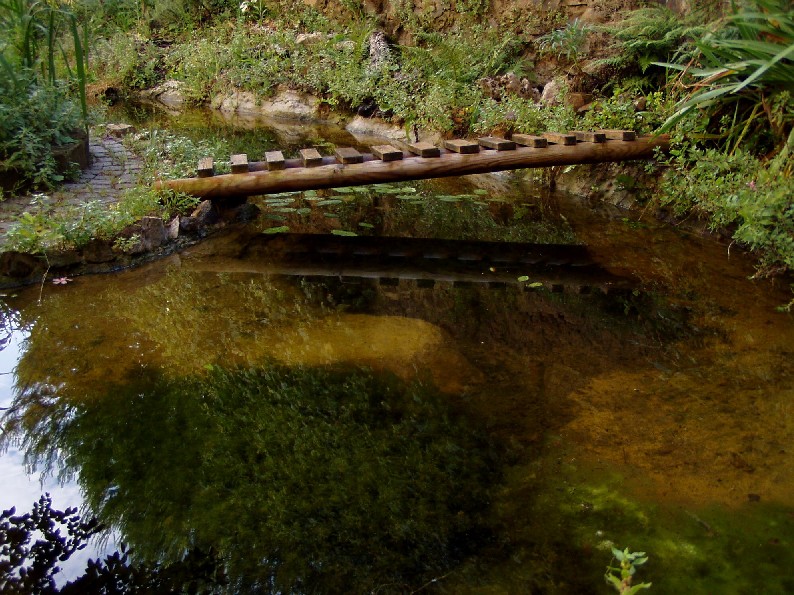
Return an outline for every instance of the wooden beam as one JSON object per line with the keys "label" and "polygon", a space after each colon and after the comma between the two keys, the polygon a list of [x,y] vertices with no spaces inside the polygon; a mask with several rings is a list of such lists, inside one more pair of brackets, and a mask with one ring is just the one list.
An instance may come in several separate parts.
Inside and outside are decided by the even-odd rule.
{"label": "wooden beam", "polygon": [[197,171],[197,176],[200,178],[212,177],[214,174],[214,160],[210,157],[206,157],[199,160]]}
{"label": "wooden beam", "polygon": [[412,157],[390,162],[376,160],[370,155],[364,155],[364,163],[341,166],[337,163],[312,167],[299,167],[297,161],[289,160],[284,171],[258,171],[259,165],[251,164],[252,171],[246,174],[230,174],[204,178],[194,178],[156,182],[157,188],[169,188],[204,198],[261,194],[413,180],[464,175],[525,168],[622,161],[654,158],[656,148],[669,149],[668,135],[638,137],[635,141],[614,141],[602,143],[581,143],[571,146],[556,144],[542,150],[522,146],[513,151],[485,151],[470,155],[446,153],[435,159]]}
{"label": "wooden beam", "polygon": [[323,160],[321,155],[316,149],[312,148],[302,149],[299,152],[299,153],[304,166],[308,168],[312,167],[316,167],[322,165]]}
{"label": "wooden beam", "polygon": [[499,151],[510,150],[515,150],[516,146],[516,142],[497,137],[483,137],[478,139],[479,144],[485,148],[492,149]]}
{"label": "wooden beam", "polygon": [[548,147],[548,139],[540,136],[525,134],[513,134],[511,138],[514,142],[520,145],[536,148],[544,148]]}
{"label": "wooden beam", "polygon": [[409,151],[423,158],[427,158],[440,157],[440,149],[432,144],[425,142],[419,142],[408,145]]}
{"label": "wooden beam", "polygon": [[284,156],[281,151],[270,151],[264,153],[265,160],[268,170],[280,170],[285,169],[286,165]]}
{"label": "wooden beam", "polygon": [[543,133],[543,135],[549,142],[561,145],[567,146],[576,144],[576,137],[574,134],[566,133],[548,132]]}
{"label": "wooden beam", "polygon": [[575,136],[577,141],[588,142],[594,142],[598,143],[605,142],[606,138],[606,134],[599,132],[591,132],[577,131],[573,133]]}
{"label": "wooden beam", "polygon": [[345,164],[362,163],[363,161],[363,156],[360,152],[353,148],[345,147],[340,147],[335,149],[335,158],[341,163]]}
{"label": "wooden beam", "polygon": [[444,145],[447,150],[462,154],[473,154],[479,152],[479,144],[471,141],[458,139],[444,141]]}
{"label": "wooden beam", "polygon": [[597,132],[603,133],[607,139],[611,140],[634,141],[636,138],[636,134],[634,131],[622,130],[600,130]]}
{"label": "wooden beam", "polygon": [[232,173],[247,173],[249,170],[249,165],[248,158],[247,154],[236,154],[231,156],[230,160]]}
{"label": "wooden beam", "polygon": [[390,145],[377,145],[371,147],[374,157],[383,161],[394,161],[403,159],[403,152],[400,150]]}

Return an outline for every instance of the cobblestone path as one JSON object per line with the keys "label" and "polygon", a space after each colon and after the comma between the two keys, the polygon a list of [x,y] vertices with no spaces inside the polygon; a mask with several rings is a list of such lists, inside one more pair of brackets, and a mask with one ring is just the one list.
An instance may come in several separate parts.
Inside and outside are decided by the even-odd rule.
{"label": "cobblestone path", "polygon": [[[91,201],[100,201],[108,205],[118,201],[123,190],[133,187],[138,183],[142,165],[140,159],[126,149],[119,139],[109,136],[91,139],[89,148],[91,156],[91,166],[83,171],[78,180],[63,185],[55,191],[46,194],[49,199],[43,209],[51,214],[85,204]],[[0,203],[0,252],[4,249],[7,242],[7,233],[15,225],[14,219],[26,211],[33,212],[39,209],[42,202],[38,195],[28,195],[17,197],[10,197]]]}

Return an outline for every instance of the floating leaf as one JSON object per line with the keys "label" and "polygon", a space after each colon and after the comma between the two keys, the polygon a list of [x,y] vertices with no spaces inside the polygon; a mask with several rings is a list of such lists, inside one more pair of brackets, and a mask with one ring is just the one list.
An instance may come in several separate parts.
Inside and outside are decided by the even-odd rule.
{"label": "floating leaf", "polygon": [[288,232],[290,227],[286,226],[281,226],[279,227],[274,227],[263,230],[262,234],[263,233],[268,234],[272,234]]}
{"label": "floating leaf", "polygon": [[285,221],[286,218],[281,215],[268,214],[264,215],[265,220],[266,219],[276,221]]}
{"label": "floating leaf", "polygon": [[460,202],[460,198],[456,196],[452,196],[444,195],[446,196],[441,196],[437,197],[440,201],[447,202]]}
{"label": "floating leaf", "polygon": [[523,276],[519,276],[517,279],[518,282],[527,282],[529,279],[529,277],[525,275]]}
{"label": "floating leaf", "polygon": [[333,188],[332,190],[338,193],[342,194],[355,192],[355,188],[351,187],[341,187],[337,188]]}
{"label": "floating leaf", "polygon": [[534,282],[527,285],[528,288],[538,288],[543,287],[543,283],[539,282]]}
{"label": "floating leaf", "polygon": [[304,198],[307,199],[311,199],[317,197],[317,192],[314,190],[306,190],[308,191],[304,191]]}
{"label": "floating leaf", "polygon": [[311,212],[311,208],[305,207],[304,207],[297,209],[297,211],[296,212],[301,215],[305,215],[310,213]]}
{"label": "floating leaf", "polygon": [[335,213],[323,213],[324,216],[328,218],[339,218],[339,215]]}
{"label": "floating leaf", "polygon": [[481,188],[478,188],[473,191],[473,194],[481,196],[490,194],[489,193],[489,191]]}
{"label": "floating leaf", "polygon": [[398,197],[396,198],[403,200],[412,200],[416,199],[416,196],[411,194],[401,194],[396,196]]}
{"label": "floating leaf", "polygon": [[292,213],[297,211],[297,209],[293,207],[282,207],[274,209],[276,212],[283,213]]}
{"label": "floating leaf", "polygon": [[343,200],[335,199],[328,199],[324,200],[321,200],[317,202],[318,207],[319,206],[323,206],[341,204]]}
{"label": "floating leaf", "polygon": [[357,224],[361,227],[370,229],[374,228],[374,225],[364,222],[360,222]]}
{"label": "floating leaf", "polygon": [[350,237],[355,236],[359,235],[358,234],[354,232],[345,230],[332,230],[331,233],[333,235]]}

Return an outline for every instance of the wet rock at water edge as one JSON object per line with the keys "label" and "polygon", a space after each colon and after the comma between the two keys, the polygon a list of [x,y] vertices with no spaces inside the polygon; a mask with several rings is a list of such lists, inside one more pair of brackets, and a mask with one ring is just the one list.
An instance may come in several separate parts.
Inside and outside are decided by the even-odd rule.
{"label": "wet rock at water edge", "polygon": [[0,253],[0,275],[19,279],[29,276],[36,272],[44,270],[45,266],[43,259],[29,254],[13,251]]}
{"label": "wet rock at water edge", "polygon": [[91,264],[96,264],[108,262],[114,260],[115,256],[112,249],[112,245],[110,241],[99,239],[92,239],[82,248],[82,255],[84,262]]}
{"label": "wet rock at water edge", "polygon": [[206,200],[199,204],[197,208],[191,213],[191,217],[196,220],[198,226],[201,227],[209,225],[216,222],[218,219],[218,213],[213,207],[212,201]]}

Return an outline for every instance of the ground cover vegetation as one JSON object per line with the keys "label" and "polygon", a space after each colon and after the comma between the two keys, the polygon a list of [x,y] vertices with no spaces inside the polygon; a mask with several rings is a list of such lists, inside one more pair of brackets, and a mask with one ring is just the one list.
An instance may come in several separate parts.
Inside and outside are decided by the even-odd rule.
{"label": "ground cover vegetation", "polygon": [[[789,188],[792,169],[792,11],[785,0],[748,0],[725,8],[711,1],[694,2],[690,13],[682,16],[657,5],[623,12],[602,25],[568,20],[564,12],[536,13],[508,9],[494,16],[488,1],[452,3],[441,17],[406,2],[394,2],[390,14],[371,15],[361,2],[315,3],[317,10],[298,0],[216,1],[172,0],[161,3],[84,0],[69,5],[90,54],[92,88],[130,97],[165,80],[179,80],[181,94],[190,102],[206,105],[232,90],[249,91],[264,99],[284,87],[310,92],[334,110],[382,116],[404,126],[408,133],[430,128],[451,135],[598,128],[630,128],[646,133],[663,130],[673,134],[674,148],[663,164],[653,201],[678,216],[699,215],[743,244],[761,251],[763,273],[790,269],[794,262],[793,215]],[[562,88],[555,102],[539,103],[532,94],[504,85],[485,84],[511,74],[537,91],[544,82],[538,76],[551,62]],[[565,99],[566,93],[585,92],[594,96],[588,109],[577,112]],[[372,32],[387,28],[391,40],[373,51]]]}

